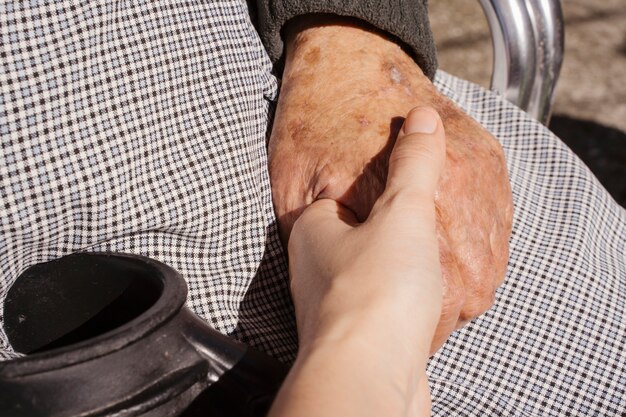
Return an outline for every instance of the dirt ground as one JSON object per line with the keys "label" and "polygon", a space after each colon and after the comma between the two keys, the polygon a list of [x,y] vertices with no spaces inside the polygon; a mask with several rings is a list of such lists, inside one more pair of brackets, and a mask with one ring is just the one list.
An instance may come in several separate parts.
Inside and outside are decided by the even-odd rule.
{"label": "dirt ground", "polygon": [[[580,156],[622,206],[626,205],[626,0],[563,0],[562,4],[565,17],[565,55],[560,79],[557,86],[550,128]],[[491,38],[485,17],[477,0],[432,0],[430,4],[431,22],[438,47],[440,68],[450,73],[488,87],[491,75],[492,55]]]}

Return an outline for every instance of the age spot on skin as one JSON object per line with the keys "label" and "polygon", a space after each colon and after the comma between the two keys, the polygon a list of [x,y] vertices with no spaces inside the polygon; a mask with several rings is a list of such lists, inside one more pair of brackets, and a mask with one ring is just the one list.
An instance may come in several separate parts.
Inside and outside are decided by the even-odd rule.
{"label": "age spot on skin", "polygon": [[389,124],[386,124],[382,123],[378,125],[377,133],[381,136],[386,137],[384,136],[389,136],[390,132]]}
{"label": "age spot on skin", "polygon": [[320,47],[316,47],[314,48],[305,54],[304,58],[307,64],[312,65],[313,65],[319,62],[320,58]]}
{"label": "age spot on skin", "polygon": [[383,62],[382,69],[384,74],[387,74],[392,84],[392,86],[397,85],[402,85],[408,87],[409,84],[402,71],[398,67],[395,63],[389,61]]}
{"label": "age spot on skin", "polygon": [[389,69],[390,78],[394,83],[399,84],[403,81],[403,77],[401,73],[395,66],[391,66],[390,71]]}
{"label": "age spot on skin", "polygon": [[308,131],[307,127],[304,122],[300,118],[295,120],[291,120],[288,124],[287,129],[293,141],[300,141],[304,137],[308,136]]}

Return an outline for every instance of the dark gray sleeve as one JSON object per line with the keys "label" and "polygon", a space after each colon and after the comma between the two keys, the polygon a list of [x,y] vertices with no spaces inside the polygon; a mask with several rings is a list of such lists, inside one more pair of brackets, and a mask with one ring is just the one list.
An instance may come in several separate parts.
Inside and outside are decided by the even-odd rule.
{"label": "dark gray sleeve", "polygon": [[356,18],[360,19],[389,34],[396,38],[406,51],[410,53],[416,62],[427,76],[433,79],[437,66],[435,48],[428,19],[427,8],[427,0],[256,0],[258,8],[258,28],[260,36],[273,62],[277,63],[282,58],[284,46],[281,35],[281,31],[286,22],[297,16],[314,13],[325,13]]}

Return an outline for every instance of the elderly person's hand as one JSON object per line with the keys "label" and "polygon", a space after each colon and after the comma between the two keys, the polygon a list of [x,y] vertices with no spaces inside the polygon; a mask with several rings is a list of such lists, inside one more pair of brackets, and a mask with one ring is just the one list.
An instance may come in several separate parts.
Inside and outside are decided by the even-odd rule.
{"label": "elderly person's hand", "polygon": [[389,173],[384,191],[373,206],[366,221],[361,223],[353,212],[335,201],[326,199],[313,202],[295,223],[288,245],[292,296],[294,301],[300,343],[298,357],[273,407],[272,416],[380,416],[429,415],[430,399],[425,371],[430,347],[439,318],[442,301],[442,287],[435,217],[434,193],[444,161],[445,143],[442,123],[433,109],[417,108],[409,114],[389,159]]}
{"label": "elderly person's hand", "polygon": [[284,243],[288,239],[293,223],[307,206],[318,199],[329,198],[338,201],[355,213],[357,220],[364,221],[385,184],[388,156],[403,118],[413,106],[429,105],[439,112],[446,130],[447,157],[436,195],[437,227],[444,284],[444,304],[432,351],[436,350],[456,328],[488,309],[492,304],[495,290],[504,278],[508,257],[508,240],[511,232],[512,200],[503,153],[499,143],[477,123],[436,90],[414,62],[400,47],[375,32],[342,19],[320,26],[313,17],[292,24],[287,34],[287,53],[280,97],[269,146],[270,170],[274,203]]}

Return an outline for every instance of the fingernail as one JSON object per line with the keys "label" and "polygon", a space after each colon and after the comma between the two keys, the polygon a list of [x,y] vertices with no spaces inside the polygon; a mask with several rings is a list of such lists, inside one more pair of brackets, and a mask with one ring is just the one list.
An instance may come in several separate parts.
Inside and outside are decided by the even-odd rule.
{"label": "fingernail", "polygon": [[431,134],[435,132],[437,128],[439,118],[437,113],[433,110],[429,108],[419,108],[411,111],[404,123],[404,132],[407,134],[418,133]]}

